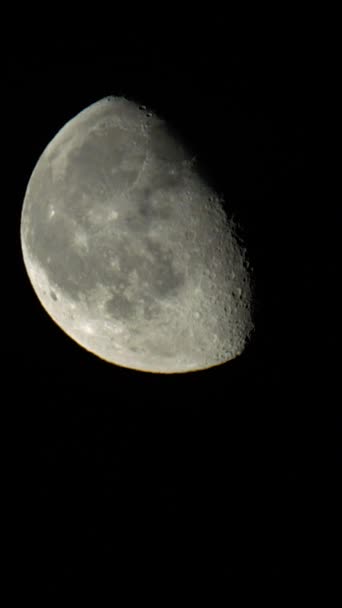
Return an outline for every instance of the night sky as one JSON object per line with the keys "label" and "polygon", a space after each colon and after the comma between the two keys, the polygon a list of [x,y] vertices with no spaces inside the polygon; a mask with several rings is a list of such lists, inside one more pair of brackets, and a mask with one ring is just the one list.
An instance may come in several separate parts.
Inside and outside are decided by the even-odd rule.
{"label": "night sky", "polygon": [[[4,328],[3,348],[11,386],[6,407],[14,421],[13,483],[14,489],[13,529],[18,536],[14,568],[49,590],[86,581],[88,585],[126,580],[165,581],[230,579],[243,574],[285,580],[313,567],[323,555],[319,547],[335,535],[338,509],[337,490],[341,472],[341,415],[338,410],[335,276],[339,276],[337,227],[340,220],[336,201],[315,200],[317,173],[310,159],[315,156],[313,60],[307,43],[284,37],[277,45],[277,31],[271,44],[257,38],[232,42],[227,34],[203,36],[199,30],[177,29],[176,23],[161,33],[141,35],[137,27],[113,37],[62,30],[57,34],[46,31],[36,36],[18,35],[5,54],[4,81],[10,156],[5,175],[9,180],[4,241],[8,243],[6,261],[11,298]],[[90,104],[107,95],[123,95],[154,109],[168,120],[195,152],[207,176],[240,220],[255,275],[255,337],[242,356],[232,362],[201,372],[165,376],[134,371],[108,364],[78,346],[53,323],[37,299],[23,265],[19,237],[20,215],[27,182],[41,152],[64,123]]]}

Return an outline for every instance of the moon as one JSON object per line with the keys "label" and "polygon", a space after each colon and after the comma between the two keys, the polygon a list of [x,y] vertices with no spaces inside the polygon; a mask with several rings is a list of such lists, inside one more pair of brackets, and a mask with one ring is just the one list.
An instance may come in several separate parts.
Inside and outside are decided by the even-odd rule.
{"label": "moon", "polygon": [[82,347],[104,360],[117,365],[142,371],[169,374],[207,369],[233,359],[242,353],[253,331],[251,278],[246,252],[239,239],[234,221],[228,218],[221,198],[205,180],[188,150],[161,117],[130,100],[109,96],[94,103],[67,122],[46,147],[33,170],[25,194],[21,217],[20,235],[24,265],[33,288],[44,309],[58,326]]}

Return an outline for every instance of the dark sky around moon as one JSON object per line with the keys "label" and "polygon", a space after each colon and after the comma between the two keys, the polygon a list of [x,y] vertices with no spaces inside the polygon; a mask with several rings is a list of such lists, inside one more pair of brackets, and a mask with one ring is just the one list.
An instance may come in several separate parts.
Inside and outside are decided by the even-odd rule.
{"label": "dark sky around moon", "polygon": [[[31,530],[35,529],[35,564],[55,583],[92,570],[95,576],[109,577],[112,567],[124,575],[151,551],[149,564],[163,576],[163,567],[152,555],[160,554],[177,564],[177,573],[214,570],[229,575],[251,568],[278,578],[300,569],[313,542],[313,525],[318,539],[322,535],[316,516],[323,494],[334,518],[336,480],[341,461],[340,434],[341,417],[334,410],[333,385],[337,372],[334,315],[338,318],[333,296],[337,267],[336,210],[329,201],[314,206],[315,179],[311,165],[315,112],[312,108],[312,67],[305,43],[272,45],[252,40],[229,43],[228,37],[210,35],[205,45],[200,34],[139,35],[131,30],[130,38],[111,40],[101,35],[72,37],[72,31],[21,38],[7,49],[4,74],[10,129],[5,241],[8,245],[10,309],[5,331],[6,357],[14,382],[13,397],[19,440],[16,452],[23,483],[19,485],[20,502],[29,502],[31,524],[23,529],[33,543]],[[242,223],[257,281],[256,340],[239,359],[208,371],[167,378],[111,366],[87,353],[67,338],[45,313],[32,290],[21,260],[19,222],[26,185],[40,153],[65,122],[89,104],[108,94],[129,96],[163,114],[194,149],[207,174],[225,196]],[[161,530],[159,543],[146,545],[146,529]],[[52,572],[41,558],[44,554],[55,564]]]}

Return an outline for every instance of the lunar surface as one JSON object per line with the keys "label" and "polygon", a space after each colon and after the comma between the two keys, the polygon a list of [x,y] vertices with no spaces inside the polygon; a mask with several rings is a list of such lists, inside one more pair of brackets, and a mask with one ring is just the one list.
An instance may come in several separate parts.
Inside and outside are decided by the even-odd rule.
{"label": "lunar surface", "polygon": [[253,330],[251,309],[252,291],[246,252],[238,240],[234,223],[227,217],[221,200],[200,175],[195,162],[185,147],[173,134],[164,120],[140,106],[123,98],[110,97],[98,101],[75,116],[59,131],[40,156],[28,183],[21,218],[21,241],[24,263],[31,283],[43,307],[60,328],[81,346],[101,358],[117,365],[144,371],[162,373],[178,373],[209,368],[232,359],[241,354]]}

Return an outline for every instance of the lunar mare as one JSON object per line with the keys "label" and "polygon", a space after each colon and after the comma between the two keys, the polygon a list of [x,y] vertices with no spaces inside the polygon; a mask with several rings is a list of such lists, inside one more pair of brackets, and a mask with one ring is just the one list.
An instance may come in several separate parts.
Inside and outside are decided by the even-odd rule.
{"label": "lunar mare", "polygon": [[127,99],[111,97],[98,101],[75,116],[59,131],[40,156],[27,186],[21,218],[21,241],[24,263],[32,285],[41,303],[52,319],[77,343],[106,361],[129,368],[160,373],[176,373],[205,369],[232,359],[241,354],[253,330],[251,307],[252,292],[245,250],[239,243],[233,221],[227,218],[221,199],[203,179],[185,146],[176,139],[162,119]]}

